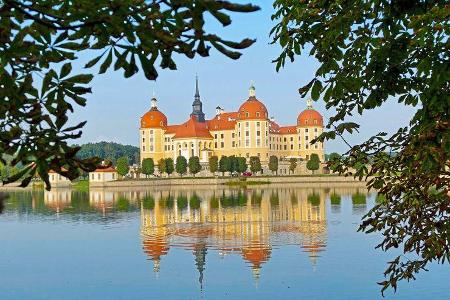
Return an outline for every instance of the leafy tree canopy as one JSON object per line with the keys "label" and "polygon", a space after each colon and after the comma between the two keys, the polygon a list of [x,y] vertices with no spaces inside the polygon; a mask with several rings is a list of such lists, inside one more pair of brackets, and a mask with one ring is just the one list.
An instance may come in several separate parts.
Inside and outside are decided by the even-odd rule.
{"label": "leafy tree canopy", "polygon": [[269,157],[269,171],[270,169],[273,173],[278,171],[278,158],[275,156],[273,155]]}
{"label": "leafy tree canopy", "polygon": [[194,175],[201,171],[201,166],[200,161],[198,156],[192,156],[194,157],[190,157],[189,160],[188,167],[189,165],[189,172]]}
{"label": "leafy tree canopy", "polygon": [[218,157],[216,156],[211,156],[209,159],[209,168],[211,173],[215,174],[218,170]]}
{"label": "leafy tree canopy", "polygon": [[289,167],[290,172],[294,172],[297,167],[297,159],[295,158],[290,158],[289,161],[290,164]]}
{"label": "leafy tree canopy", "polygon": [[230,168],[230,162],[229,157],[225,156],[223,156],[220,158],[219,165],[219,171],[223,173],[222,174],[224,177],[224,173],[228,171]]}
{"label": "leafy tree canopy", "polygon": [[257,156],[254,156],[250,157],[250,169],[253,173],[260,172],[262,170],[261,161],[260,163],[260,158]]}
{"label": "leafy tree canopy", "polygon": [[160,174],[162,174],[166,172],[166,160],[162,158],[158,161],[158,172],[159,170]]}
{"label": "leafy tree canopy", "polygon": [[119,175],[124,176],[127,174],[128,174],[129,168],[128,158],[125,156],[118,158],[116,168]]}
{"label": "leafy tree canopy", "polygon": [[[158,76],[157,65],[162,69],[177,69],[173,57],[177,54],[193,59],[196,55],[208,56],[211,46],[229,58],[236,59],[241,55],[238,51],[253,44],[255,40],[245,39],[239,42],[225,40],[205,28],[205,18],[210,15],[224,26],[231,24],[230,12],[254,12],[260,8],[249,4],[239,4],[226,1],[199,0],[193,1],[165,0],[144,1],[128,0],[96,0],[58,1],[2,0],[0,4],[0,95],[1,102],[0,109],[0,152],[14,156],[13,165],[20,162],[26,167],[17,176],[13,176],[5,182],[13,182],[26,174],[21,186],[26,186],[36,173],[44,180],[49,190],[48,170],[52,169],[72,180],[77,178],[81,170],[92,171],[101,160],[95,158],[81,159],[76,156],[80,146],[69,146],[68,141],[80,137],[85,121],[75,125],[68,122],[68,113],[73,112],[76,106],[85,106],[87,94],[91,93],[90,83],[93,77],[93,67],[97,65],[100,75],[110,69],[121,70],[126,78],[133,76],[141,69],[147,79],[154,80]],[[84,65],[88,70],[84,73],[73,72],[73,64],[82,55],[90,60]]]}
{"label": "leafy tree canopy", "polygon": [[165,171],[169,176],[173,173],[175,168],[174,167],[174,162],[172,158],[168,158],[166,159],[165,160]]}
{"label": "leafy tree canopy", "polygon": [[185,157],[183,156],[178,156],[176,160],[176,172],[181,176],[185,174],[186,174],[187,170],[187,161]]}
{"label": "leafy tree canopy", "polygon": [[104,142],[90,143],[80,145],[80,150],[77,152],[76,156],[81,159],[87,159],[93,157],[98,157],[106,161],[107,160],[115,165],[119,157],[126,156],[129,158],[130,164],[139,164],[139,148],[135,146],[129,145],[123,145],[118,143],[112,142],[106,142],[102,141]]}
{"label": "leafy tree canopy", "polygon": [[151,175],[153,175],[155,170],[154,161],[152,158],[145,158],[144,160],[143,158],[141,169],[142,173],[146,175],[146,176]]}
{"label": "leafy tree canopy", "polygon": [[[282,47],[281,54],[275,61],[277,70],[306,51],[319,62],[314,78],[298,90],[303,97],[310,93],[314,101],[322,98],[328,108],[336,108],[336,114],[329,119],[328,130],[319,136],[317,142],[340,137],[344,139],[343,133],[356,131],[360,125],[348,121],[348,116],[377,108],[393,98],[403,105],[415,107],[416,111],[409,124],[391,135],[381,132],[359,145],[348,145],[350,149],[335,166],[335,170],[345,174],[352,174],[360,179],[369,178],[368,187],[375,189],[387,199],[376,205],[364,218],[360,230],[366,232],[380,231],[385,237],[378,246],[385,251],[401,247],[404,254],[412,254],[415,258],[405,259],[407,255],[399,255],[389,263],[382,286],[382,291],[389,287],[396,289],[398,281],[414,279],[417,272],[424,269],[428,263],[435,261],[442,262],[450,260],[448,229],[450,172],[450,48],[449,44],[450,26],[450,4],[448,0],[399,0],[393,1],[371,0],[362,1],[314,0],[305,1],[275,0],[274,5],[276,11],[272,17],[277,23],[271,32],[274,42]],[[364,167],[370,160],[371,168]],[[351,172],[357,164],[356,173]]]}

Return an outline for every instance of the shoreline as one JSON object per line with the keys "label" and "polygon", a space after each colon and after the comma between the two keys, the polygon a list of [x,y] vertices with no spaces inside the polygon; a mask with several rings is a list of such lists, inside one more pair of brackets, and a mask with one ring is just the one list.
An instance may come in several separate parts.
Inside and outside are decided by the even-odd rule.
{"label": "shoreline", "polygon": [[[281,184],[294,185],[302,185],[302,186],[314,184],[316,186],[327,186],[331,184],[339,184],[366,187],[366,181],[360,181],[352,177],[348,177],[336,175],[301,175],[299,176],[260,176],[240,178],[230,177],[186,177],[135,179],[122,180],[105,182],[98,182],[90,183],[86,180],[81,182],[85,182],[84,188],[118,188],[147,187],[153,188],[160,186],[187,186],[192,187],[197,186],[206,187],[204,186],[227,187],[231,188],[236,187],[259,186],[264,185],[277,186]],[[31,189],[44,189],[44,186],[37,181],[24,188],[18,186],[20,183],[4,186],[0,186],[0,191]],[[69,188],[76,189],[78,182],[74,182],[70,185],[60,186],[53,184],[51,188]]]}

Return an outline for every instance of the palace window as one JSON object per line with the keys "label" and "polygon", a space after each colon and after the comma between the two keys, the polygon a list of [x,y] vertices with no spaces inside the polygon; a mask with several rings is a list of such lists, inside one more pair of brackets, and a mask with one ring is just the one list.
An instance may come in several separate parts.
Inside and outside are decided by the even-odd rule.
{"label": "palace window", "polygon": [[221,148],[224,148],[224,142],[222,140],[221,144]]}
{"label": "palace window", "polygon": [[314,132],[318,132],[318,129],[316,128],[315,127]]}
{"label": "palace window", "polygon": [[150,134],[153,134],[153,130],[150,130]]}
{"label": "palace window", "polygon": [[245,125],[245,127],[249,127],[249,122],[246,122]]}
{"label": "palace window", "polygon": [[287,150],[287,145],[284,145],[284,150]]}
{"label": "palace window", "polygon": [[293,144],[290,145],[291,150],[295,149],[294,148]]}
{"label": "palace window", "polygon": [[[256,123],[257,127],[260,127],[260,122],[258,122]],[[259,116],[259,113],[257,113],[257,116]]]}
{"label": "palace window", "polygon": [[305,140],[308,141],[309,140],[309,136],[305,136]]}
{"label": "palace window", "polygon": [[293,142],[294,138],[292,137],[291,136],[290,141]]}
{"label": "palace window", "polygon": [[261,134],[261,132],[259,131],[257,131],[257,136],[260,136]]}
{"label": "palace window", "polygon": [[285,136],[284,138],[284,142],[288,141],[287,140]]}
{"label": "palace window", "polygon": [[301,144],[297,145],[299,146],[299,149],[301,149]]}
{"label": "palace window", "polygon": [[235,141],[232,141],[232,147],[235,147]]}
{"label": "palace window", "polygon": [[249,135],[249,131],[246,131],[245,134],[248,138]]}
{"label": "palace window", "polygon": [[222,132],[221,137],[222,140],[224,138],[224,134]]}
{"label": "palace window", "polygon": [[145,138],[142,138],[142,143],[145,143]]}
{"label": "palace window", "polygon": [[305,149],[309,149],[309,144],[306,144],[305,147]]}
{"label": "palace window", "polygon": [[248,147],[250,146],[250,140],[248,139],[246,139],[245,144],[246,142],[245,146]]}
{"label": "palace window", "polygon": [[305,133],[308,133],[308,128],[305,128]]}
{"label": "palace window", "polygon": [[233,131],[232,135],[232,138],[235,138],[235,133]]}
{"label": "palace window", "polygon": [[315,149],[318,149],[318,144],[315,144]]}
{"label": "palace window", "polygon": [[261,146],[261,142],[259,138],[258,140],[257,138],[256,143],[258,147]]}
{"label": "palace window", "polygon": [[145,151],[145,146],[144,147],[143,145],[142,150]]}
{"label": "palace window", "polygon": [[218,145],[216,141],[214,145],[215,145],[215,148],[219,148],[217,147]]}
{"label": "palace window", "polygon": [[153,152],[153,146],[151,144],[150,149],[150,151]]}

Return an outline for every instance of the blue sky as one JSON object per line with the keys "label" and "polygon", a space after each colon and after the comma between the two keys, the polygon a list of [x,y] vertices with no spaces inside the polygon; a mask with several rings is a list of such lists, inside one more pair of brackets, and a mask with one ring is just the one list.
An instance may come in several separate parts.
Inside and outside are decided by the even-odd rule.
{"label": "blue sky", "polygon": [[[261,11],[250,14],[232,14],[233,24],[224,28],[212,18],[207,20],[210,31],[234,40],[239,40],[245,37],[256,38],[257,42],[251,47],[243,51],[242,57],[235,61],[225,57],[213,49],[209,58],[202,58],[197,56],[193,61],[180,56],[175,57],[178,70],[158,70],[159,76],[156,81],[147,81],[141,72],[129,79],[123,78],[122,71],[116,72],[110,70],[105,74],[96,76],[92,83],[93,93],[88,96],[87,107],[78,107],[72,119],[73,122],[87,120],[87,124],[84,128],[82,137],[77,143],[105,141],[113,141],[126,144],[138,145],[139,118],[150,108],[150,99],[155,90],[159,109],[167,115],[169,124],[184,122],[190,114],[194,93],[196,72],[199,77],[200,93],[204,111],[208,118],[213,117],[217,104],[227,111],[236,111],[242,102],[248,98],[248,88],[252,80],[255,83],[257,98],[265,103],[271,116],[281,125],[294,125],[298,114],[306,107],[305,99],[301,99],[298,93],[298,88],[311,80],[318,65],[313,57],[308,56],[306,52],[293,63],[289,63],[277,73],[272,61],[279,54],[279,46],[270,44],[269,32],[274,24],[270,18],[273,11],[270,1],[252,1],[261,7]],[[360,142],[380,131],[392,132],[401,126],[407,125],[414,110],[398,104],[393,99],[383,107],[354,118],[361,126],[361,132],[347,137],[352,144]],[[348,148],[341,140],[326,142],[326,152],[345,152]],[[325,110],[323,102],[314,102],[314,108],[321,112],[326,119],[334,113]]]}

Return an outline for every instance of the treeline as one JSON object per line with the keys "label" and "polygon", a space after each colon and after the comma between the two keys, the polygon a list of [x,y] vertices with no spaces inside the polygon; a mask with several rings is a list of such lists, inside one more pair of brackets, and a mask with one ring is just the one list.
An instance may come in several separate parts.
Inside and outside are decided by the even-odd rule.
{"label": "treeline", "polygon": [[106,160],[110,160],[115,166],[117,164],[117,160],[121,157],[127,157],[130,164],[139,164],[139,148],[135,146],[129,145],[123,145],[118,143],[112,142],[98,142],[96,143],[89,143],[81,145],[81,149],[77,154],[78,157],[83,159],[93,157],[99,157]]}

